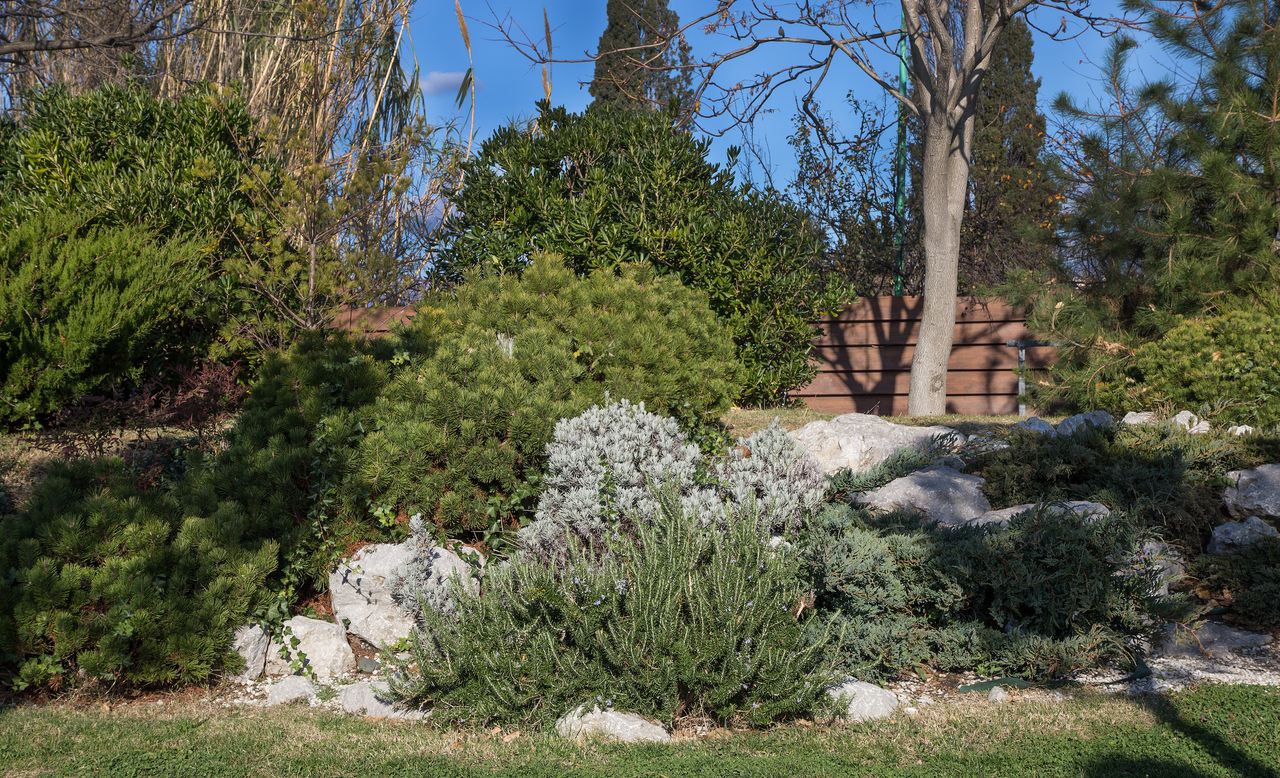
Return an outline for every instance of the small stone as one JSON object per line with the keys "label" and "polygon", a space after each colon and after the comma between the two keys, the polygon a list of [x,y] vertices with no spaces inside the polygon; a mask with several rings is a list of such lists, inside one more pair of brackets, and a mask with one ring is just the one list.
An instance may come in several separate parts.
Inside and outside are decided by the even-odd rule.
{"label": "small stone", "polygon": [[1157,590],[1157,595],[1164,596],[1169,594],[1170,585],[1179,581],[1186,576],[1185,566],[1181,556],[1176,550],[1161,541],[1150,540],[1143,543],[1139,550],[1138,559],[1139,564],[1147,568],[1156,570],[1158,576],[1159,586]]}
{"label": "small stone", "polygon": [[589,711],[584,703],[557,720],[555,727],[557,734],[568,739],[579,740],[596,737],[628,743],[665,743],[671,740],[670,734],[659,724],[637,714],[601,709],[594,705]]}
{"label": "small stone", "polygon": [[1088,427],[1103,429],[1113,426],[1115,422],[1114,417],[1106,411],[1095,410],[1071,416],[1058,423],[1056,431],[1059,436],[1071,436]]}
{"label": "small stone", "polygon": [[315,686],[309,678],[295,675],[286,677],[272,684],[268,691],[268,695],[265,704],[271,706],[287,704],[305,701],[309,702],[316,694]]}
{"label": "small stone", "polygon": [[843,718],[847,721],[854,722],[886,718],[892,715],[897,708],[899,703],[895,694],[872,684],[851,679],[827,690],[827,695],[844,708]]}
{"label": "small stone", "polygon": [[1131,411],[1125,414],[1125,416],[1121,419],[1121,423],[1130,426],[1138,426],[1154,424],[1158,422],[1158,417],[1156,413],[1148,411],[1138,412]]}
{"label": "small stone", "polygon": [[919,715],[919,708],[912,706],[908,706],[903,709],[906,714],[913,717]]}
{"label": "small stone", "polygon": [[377,673],[381,667],[380,663],[375,659],[367,657],[360,657],[357,664],[357,669],[360,673],[371,674]]}
{"label": "small stone", "polygon": [[236,678],[247,683],[255,681],[262,675],[265,670],[270,641],[264,629],[258,624],[240,626],[236,631],[233,640],[233,646],[238,655],[244,660],[245,668]]}
{"label": "small stone", "polygon": [[998,704],[1002,704],[1009,701],[1009,694],[1002,686],[996,686],[992,687],[988,695],[988,700],[993,703]]}
{"label": "small stone", "polygon": [[1249,425],[1233,425],[1228,428],[1228,434],[1235,436],[1242,436],[1251,435],[1256,432],[1255,428]]}
{"label": "small stone", "polygon": [[1030,417],[1011,426],[1011,429],[1025,431],[1051,437],[1056,436],[1057,431],[1053,425],[1046,421],[1037,417]]}
{"label": "small stone", "polygon": [[1255,516],[1251,516],[1242,521],[1224,523],[1213,530],[1210,541],[1206,549],[1208,554],[1220,554],[1238,551],[1263,539],[1280,537],[1280,531]]}
{"label": "small stone", "polygon": [[1191,434],[1204,434],[1210,432],[1211,426],[1209,422],[1202,419],[1188,410],[1183,410],[1176,414],[1170,421],[1172,424],[1185,430]]}

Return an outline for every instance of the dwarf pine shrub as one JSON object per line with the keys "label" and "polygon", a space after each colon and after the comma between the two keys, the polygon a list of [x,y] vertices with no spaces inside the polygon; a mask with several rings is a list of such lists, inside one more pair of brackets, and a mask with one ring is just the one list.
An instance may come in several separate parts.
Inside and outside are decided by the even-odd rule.
{"label": "dwarf pine shrub", "polygon": [[421,306],[409,335],[429,353],[398,374],[370,411],[370,430],[355,454],[361,486],[371,497],[412,515],[419,514],[443,536],[514,526],[534,509],[537,482],[547,461],[547,448],[559,419],[573,417],[609,397],[634,401],[675,418],[689,431],[714,424],[733,396],[737,372],[732,343],[700,295],[649,269],[602,270],[581,279],[553,258],[540,258],[521,275],[474,279],[437,307]]}
{"label": "dwarf pine shrub", "polygon": [[274,543],[243,545],[241,535],[248,522],[236,507],[225,503],[209,516],[189,516],[169,491],[141,491],[118,461],[58,463],[36,487],[23,510],[0,523],[0,570],[5,571],[4,586],[0,587],[0,671],[15,689],[63,689],[79,680],[114,687],[150,687],[209,681],[225,668],[234,669],[239,660],[232,648],[232,633],[265,596],[265,580],[277,561]]}
{"label": "dwarf pine shrub", "polygon": [[826,667],[826,633],[804,629],[811,614],[798,607],[804,592],[797,555],[787,548],[770,548],[755,516],[741,515],[729,521],[727,532],[683,511],[669,494],[656,514],[638,523],[634,537],[622,536],[600,549],[573,541],[564,564],[551,564],[526,555],[489,569],[482,595],[459,595],[455,614],[446,617],[429,610],[423,613],[423,627],[412,639],[411,657],[391,682],[392,693],[411,704],[432,706],[436,716],[448,720],[511,723],[550,722],[583,702],[637,712],[667,723],[686,716],[761,724],[811,713],[832,678]]}

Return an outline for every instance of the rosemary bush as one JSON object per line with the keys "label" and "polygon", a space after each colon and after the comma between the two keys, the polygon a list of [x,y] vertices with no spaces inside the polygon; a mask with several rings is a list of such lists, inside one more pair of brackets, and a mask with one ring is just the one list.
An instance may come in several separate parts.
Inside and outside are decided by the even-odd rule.
{"label": "rosemary bush", "polygon": [[798,557],[789,549],[768,547],[754,515],[736,516],[725,531],[683,511],[673,495],[665,495],[660,509],[649,520],[637,523],[635,537],[621,536],[603,548],[571,542],[565,564],[550,564],[531,556],[521,556],[488,571],[483,594],[458,596],[456,613],[446,617],[428,609],[412,644],[411,657],[391,685],[394,694],[411,704],[434,706],[435,715],[449,720],[513,723],[549,722],[582,703],[591,702],[648,715],[666,723],[692,716],[760,725],[812,712],[829,682],[826,633],[804,629],[810,614],[795,615],[804,593]]}

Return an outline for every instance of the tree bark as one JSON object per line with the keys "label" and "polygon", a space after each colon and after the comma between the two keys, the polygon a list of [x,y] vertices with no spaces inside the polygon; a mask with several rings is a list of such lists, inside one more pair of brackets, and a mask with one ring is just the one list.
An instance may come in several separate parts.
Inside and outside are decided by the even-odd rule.
{"label": "tree bark", "polygon": [[908,411],[913,416],[941,415],[946,412],[947,367],[954,335],[960,237],[969,175],[971,144],[974,120],[971,112],[959,107],[951,112],[935,112],[925,117],[922,181],[923,241],[925,257],[925,271],[921,329],[911,368]]}

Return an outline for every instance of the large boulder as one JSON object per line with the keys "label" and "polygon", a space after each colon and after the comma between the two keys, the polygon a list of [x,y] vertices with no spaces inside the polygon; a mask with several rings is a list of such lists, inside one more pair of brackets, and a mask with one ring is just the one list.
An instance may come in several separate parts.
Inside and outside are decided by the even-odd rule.
{"label": "large boulder", "polygon": [[1215,528],[1212,533],[1211,538],[1206,550],[1211,554],[1229,553],[1238,551],[1263,539],[1280,537],[1280,531],[1255,516],[1251,516],[1242,521],[1227,522]]}
{"label": "large boulder", "polygon": [[391,582],[414,558],[410,543],[396,544],[375,544],[363,547],[349,559],[341,562],[329,577],[330,596],[335,616],[339,622],[345,625],[348,631],[380,649],[408,638],[414,626],[414,618],[393,599]]}
{"label": "large boulder", "polygon": [[260,625],[254,624],[239,627],[234,634],[233,643],[234,649],[244,662],[245,668],[235,677],[239,680],[246,682],[256,681],[265,671],[270,645],[269,637]]}
{"label": "large boulder", "polygon": [[899,701],[894,693],[869,683],[851,679],[828,689],[827,694],[841,709],[841,717],[847,721],[854,722],[886,718],[892,715],[898,707]]}
{"label": "large boulder", "polygon": [[1166,633],[1165,639],[1159,649],[1159,653],[1166,656],[1194,657],[1199,656],[1219,657],[1228,653],[1264,647],[1273,642],[1273,638],[1269,635],[1234,628],[1214,622],[1206,622],[1192,631],[1172,626]]}
{"label": "large boulder", "polygon": [[664,743],[670,741],[671,736],[661,725],[637,714],[601,709],[596,705],[589,709],[584,703],[556,721],[555,730],[561,737],[577,740],[595,737],[620,741],[626,743]]}
{"label": "large boulder", "polygon": [[1100,503],[1085,501],[1062,501],[1062,502],[1022,504],[1001,509],[991,510],[963,522],[972,525],[993,525],[1002,526],[1008,524],[1014,517],[1033,510],[1042,505],[1049,511],[1056,514],[1074,513],[1086,517],[1110,516],[1111,510]]}
{"label": "large boulder", "polygon": [[1262,516],[1280,518],[1280,464],[1266,464],[1252,469],[1228,472],[1227,477],[1231,485],[1223,492],[1223,501],[1229,513],[1234,517],[1253,516]]}
{"label": "large boulder", "polygon": [[[282,644],[273,642],[267,658],[266,673],[274,676],[300,674],[312,675],[321,682],[326,682],[355,672],[356,664],[354,654],[347,640],[346,633],[341,625],[302,616],[296,616],[284,622],[282,640],[284,646],[288,647],[287,652],[282,652]],[[298,641],[295,647],[293,639]],[[287,653],[288,659],[281,653]],[[291,662],[297,662],[295,668]]]}
{"label": "large boulder", "polygon": [[860,472],[876,465],[902,449],[928,450],[937,438],[946,438],[958,445],[964,442],[964,436],[952,429],[944,426],[914,426],[895,424],[874,415],[851,413],[830,420],[812,422],[790,433],[795,442],[816,461],[825,475],[845,469]]}
{"label": "large boulder", "polygon": [[1111,414],[1105,411],[1095,410],[1067,417],[1058,423],[1056,431],[1059,436],[1071,436],[1088,427],[1099,429],[1105,429],[1114,425],[1115,419]]}
{"label": "large boulder", "polygon": [[982,490],[984,479],[978,476],[965,474],[947,466],[932,466],[892,481],[879,488],[854,497],[856,503],[881,511],[905,511],[919,513],[932,522],[950,526],[958,526],[989,511],[991,507]]}

